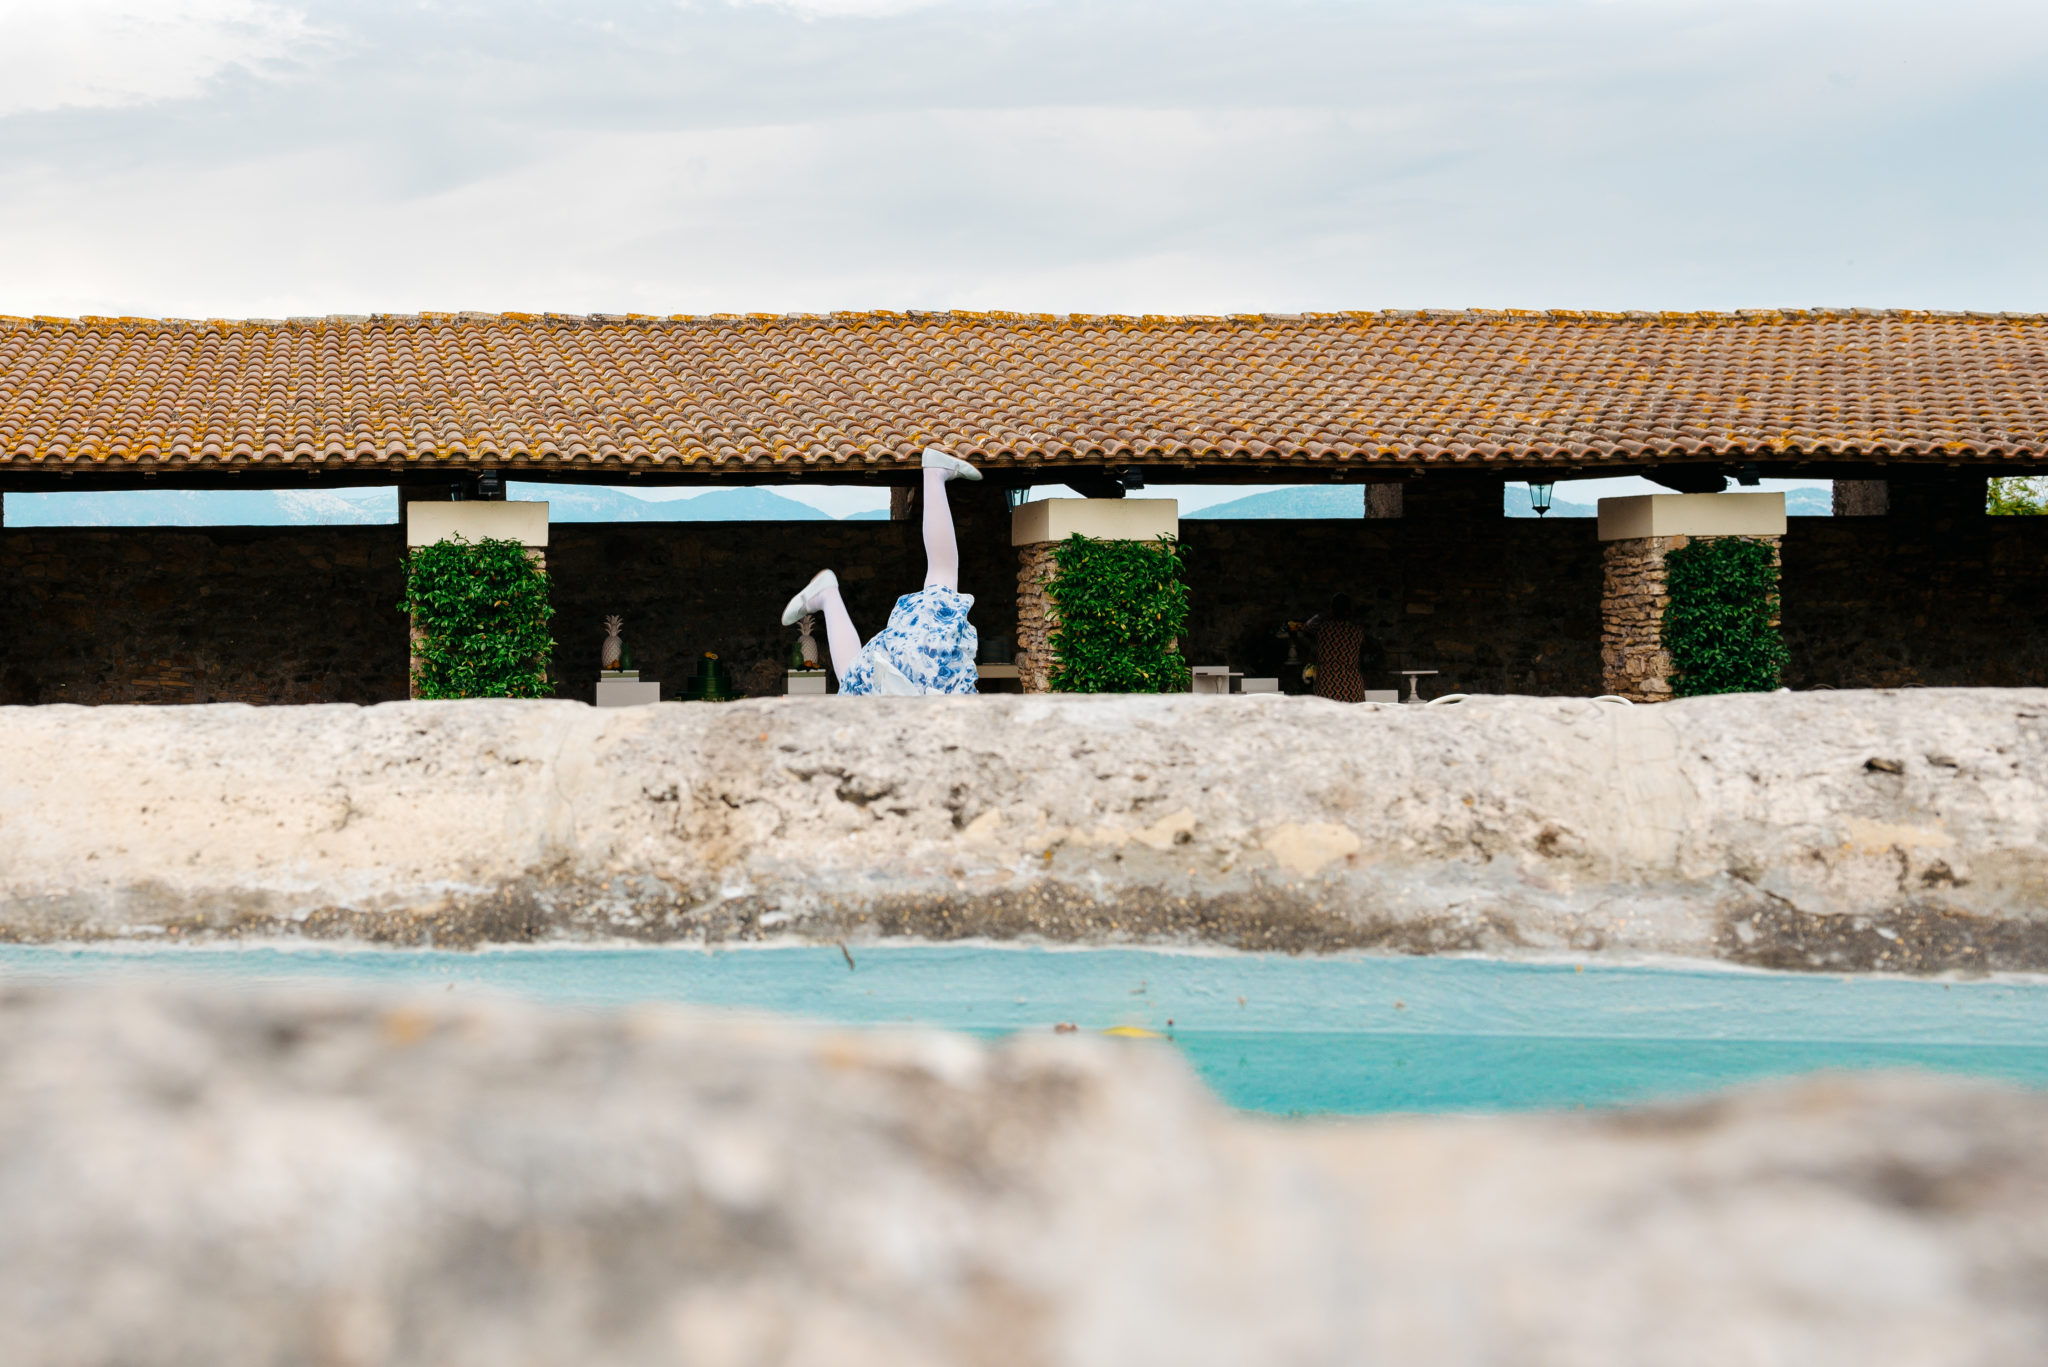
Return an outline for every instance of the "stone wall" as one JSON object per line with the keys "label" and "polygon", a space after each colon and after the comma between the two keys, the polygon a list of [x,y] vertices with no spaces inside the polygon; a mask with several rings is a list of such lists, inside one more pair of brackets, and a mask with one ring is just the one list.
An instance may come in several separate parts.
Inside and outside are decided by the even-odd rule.
{"label": "stone wall", "polygon": [[1883,480],[1835,480],[1832,491],[1832,515],[1839,517],[1866,517],[1887,515],[1889,508],[1889,484]]}
{"label": "stone wall", "polygon": [[1797,519],[1781,545],[1783,630],[1791,658],[1785,682],[1794,689],[1958,685],[2009,686],[2048,684],[2048,517],[1918,518],[1894,515],[1851,519]]}
{"label": "stone wall", "polygon": [[398,527],[0,529],[0,703],[373,702],[406,696],[407,621],[395,607],[403,593],[402,544]]}
{"label": "stone wall", "polygon": [[[394,608],[402,592],[399,530],[392,527],[0,529],[0,702],[368,702],[405,697],[406,622]],[[1184,520],[1194,611],[1185,646],[1192,663],[1221,663],[1298,687],[1279,628],[1320,610],[1337,590],[1350,593],[1371,638],[1368,686],[1394,687],[1397,667],[1441,669],[1429,690],[1587,695],[1601,691],[1602,552],[1591,521],[1430,516],[1430,488],[1409,488],[1405,518],[1313,521]],[[1784,619],[1793,688],[1920,684],[2048,684],[2048,518],[1969,517],[1966,510],[1897,499],[1892,517],[1796,519],[1784,545]],[[604,615],[623,613],[637,663],[675,692],[702,650],[718,651],[750,693],[775,692],[795,631],[778,626],[782,603],[820,566],[837,567],[858,628],[878,631],[895,596],[920,583],[924,564],[916,522],[557,524],[547,558],[555,580],[561,697],[591,697]],[[964,590],[977,596],[974,618],[983,638],[1014,634],[1019,562],[1000,493],[976,485],[958,492]]]}
{"label": "stone wall", "polygon": [[[1364,668],[1368,688],[1396,688],[1398,668],[1438,669],[1425,692],[1505,692],[1588,695],[1600,690],[1600,552],[1591,520],[1544,522],[1496,517],[1470,523],[1422,518],[1289,521],[1183,520],[1194,609],[1185,649],[1192,664],[1226,663],[1253,676],[1279,676],[1288,690],[1299,688],[1298,671],[1286,667],[1287,642],[1277,636],[1284,624],[1323,611],[1334,592],[1349,593],[1369,637]],[[1410,490],[1410,509],[1423,500]]]}

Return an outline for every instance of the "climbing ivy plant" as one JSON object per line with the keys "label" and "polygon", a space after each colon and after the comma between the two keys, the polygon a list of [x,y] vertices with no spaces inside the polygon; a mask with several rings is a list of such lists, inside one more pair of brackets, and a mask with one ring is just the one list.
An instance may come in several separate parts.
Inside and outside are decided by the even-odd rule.
{"label": "climbing ivy plant", "polygon": [[1153,693],[1185,691],[1190,673],[1176,646],[1189,614],[1188,592],[1182,580],[1183,552],[1177,543],[1164,537],[1155,542],[1090,540],[1076,533],[1053,551],[1057,572],[1047,590],[1060,622],[1050,641],[1055,663],[1049,681],[1055,691],[1101,693]]}
{"label": "climbing ivy plant", "polygon": [[1680,696],[1776,690],[1789,659],[1779,631],[1779,570],[1774,546],[1770,542],[1734,537],[1698,538],[1668,553],[1666,560],[1668,602],[1663,620],[1663,642],[1674,663],[1673,690]]}
{"label": "climbing ivy plant", "polygon": [[474,543],[458,538],[412,549],[407,562],[406,596],[398,607],[411,615],[415,631],[414,693],[421,699],[550,696],[552,689],[546,667],[555,645],[548,628],[553,614],[550,577],[517,540],[485,539]]}

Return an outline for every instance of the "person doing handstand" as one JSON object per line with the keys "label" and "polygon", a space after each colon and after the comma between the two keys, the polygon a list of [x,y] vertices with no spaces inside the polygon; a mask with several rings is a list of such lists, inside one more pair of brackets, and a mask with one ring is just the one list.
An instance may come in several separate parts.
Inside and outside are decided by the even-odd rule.
{"label": "person doing handstand", "polygon": [[899,597],[882,632],[863,645],[841,597],[836,576],[831,569],[821,570],[785,608],[783,625],[795,624],[806,612],[824,612],[828,649],[841,695],[915,695],[977,692],[977,633],[967,618],[974,599],[958,592],[959,554],[945,486],[953,478],[981,480],[979,470],[932,445],[922,451],[922,528],[928,568],[922,589]]}

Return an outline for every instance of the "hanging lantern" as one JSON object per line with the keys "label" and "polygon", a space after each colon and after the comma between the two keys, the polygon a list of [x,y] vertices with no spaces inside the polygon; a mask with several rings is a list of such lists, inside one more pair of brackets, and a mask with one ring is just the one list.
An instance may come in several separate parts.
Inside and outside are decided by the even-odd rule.
{"label": "hanging lantern", "polygon": [[1545,515],[1552,509],[1554,485],[1554,481],[1529,481],[1527,485],[1532,510],[1539,518]]}

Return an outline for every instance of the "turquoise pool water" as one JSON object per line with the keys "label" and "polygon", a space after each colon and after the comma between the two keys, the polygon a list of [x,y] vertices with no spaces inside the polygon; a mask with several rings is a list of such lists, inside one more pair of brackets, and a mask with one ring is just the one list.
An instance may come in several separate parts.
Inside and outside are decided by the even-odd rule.
{"label": "turquoise pool water", "polygon": [[2048,1086],[2048,980],[1939,981],[1770,974],[1703,967],[1630,967],[1356,955],[1310,958],[1111,949],[1068,950],[970,945],[854,947],[773,946],[711,951],[681,948],[515,948],[470,953],[316,948],[0,948],[0,978],[95,978],[124,973],[193,975],[277,984],[324,978],[399,987],[495,991],[594,1010],[651,1001],[763,1010],[846,1024],[925,1024],[992,1036],[1071,1023],[1087,1031],[1134,1025],[1166,1035],[1224,1100],[1243,1109],[1282,1114],[1478,1111],[1604,1105],[1697,1093],[1741,1081],[1827,1069],[1918,1068]]}

